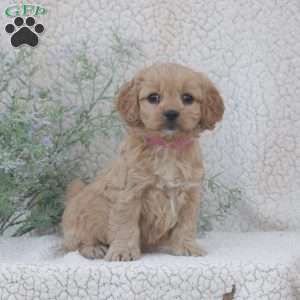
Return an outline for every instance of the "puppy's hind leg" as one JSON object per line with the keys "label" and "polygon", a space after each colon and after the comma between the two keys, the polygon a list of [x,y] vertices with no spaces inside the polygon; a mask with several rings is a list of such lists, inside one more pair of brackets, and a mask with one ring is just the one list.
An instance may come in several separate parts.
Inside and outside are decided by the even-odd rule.
{"label": "puppy's hind leg", "polygon": [[[68,230],[64,230],[63,228],[64,218],[65,213],[64,211],[63,220],[63,221],[61,225],[64,233],[63,249],[66,251],[74,251],[78,249],[80,242],[75,233],[69,228],[71,226],[68,226]],[[65,192],[65,196],[66,206],[69,202],[69,205],[72,198],[73,198],[81,191],[86,187],[86,184],[82,182],[79,178],[78,178],[69,183],[68,185]]]}
{"label": "puppy's hind leg", "polygon": [[68,232],[67,235],[65,232],[64,234],[63,249],[68,252],[70,251],[74,251],[78,249],[79,243],[80,243],[78,239],[76,239],[75,235],[73,235]]}
{"label": "puppy's hind leg", "polygon": [[67,197],[71,196],[66,203],[66,207],[62,219],[62,225],[64,236],[64,248],[68,251],[74,251],[78,250],[82,256],[93,259],[94,258],[103,258],[107,251],[107,227],[109,211],[109,201],[98,191],[102,189],[97,182],[85,186],[81,182],[77,180],[70,185],[67,193]]}

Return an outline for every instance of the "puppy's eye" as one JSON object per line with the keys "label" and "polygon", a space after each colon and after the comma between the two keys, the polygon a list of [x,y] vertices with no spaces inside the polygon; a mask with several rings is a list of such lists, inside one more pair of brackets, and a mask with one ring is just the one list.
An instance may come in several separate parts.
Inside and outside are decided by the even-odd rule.
{"label": "puppy's eye", "polygon": [[189,105],[187,104],[192,104],[194,100],[193,96],[189,94],[186,93],[182,95],[182,99],[183,103]]}
{"label": "puppy's eye", "polygon": [[154,93],[150,94],[147,98],[148,102],[152,104],[158,104],[160,101],[160,95],[157,93]]}

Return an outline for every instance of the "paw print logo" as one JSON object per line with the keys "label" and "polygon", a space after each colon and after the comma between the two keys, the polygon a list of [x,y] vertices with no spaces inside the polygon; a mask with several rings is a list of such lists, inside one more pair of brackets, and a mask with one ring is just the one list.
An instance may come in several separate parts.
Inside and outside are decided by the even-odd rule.
{"label": "paw print logo", "polygon": [[30,17],[26,18],[26,25],[24,24],[24,20],[22,17],[18,17],[14,19],[14,24],[7,24],[5,28],[5,29],[7,33],[12,34],[11,38],[11,42],[12,46],[17,47],[22,46],[20,45],[26,44],[32,47],[34,47],[38,45],[39,39],[38,35],[44,32],[44,26],[41,24],[34,24],[36,23],[34,18]]}

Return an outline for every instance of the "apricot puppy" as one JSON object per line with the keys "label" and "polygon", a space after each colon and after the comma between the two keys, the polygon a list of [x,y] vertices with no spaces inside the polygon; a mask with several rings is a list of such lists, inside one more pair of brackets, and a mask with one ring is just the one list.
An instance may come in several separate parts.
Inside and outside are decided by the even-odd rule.
{"label": "apricot puppy", "polygon": [[197,244],[197,223],[200,194],[199,188],[203,173],[203,165],[198,142],[199,133],[207,129],[212,130],[223,115],[224,107],[221,96],[210,80],[203,74],[177,64],[157,64],[142,70],[133,79],[122,86],[116,103],[119,113],[127,124],[127,134],[120,148],[120,154],[110,167],[97,177],[91,184],[85,185],[77,179],[68,188],[66,195],[66,205],[62,221],[64,237],[64,246],[67,251],[79,250],[82,255],[88,258],[102,258],[112,261],[125,261],[138,259],[142,252],[153,251],[163,248],[173,255],[196,256],[204,255],[205,251]]}

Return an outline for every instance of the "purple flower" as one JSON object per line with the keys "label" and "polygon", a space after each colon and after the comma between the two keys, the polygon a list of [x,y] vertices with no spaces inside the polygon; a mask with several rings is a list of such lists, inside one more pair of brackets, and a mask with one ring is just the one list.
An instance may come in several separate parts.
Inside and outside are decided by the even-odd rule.
{"label": "purple flower", "polygon": [[41,141],[43,145],[47,146],[51,146],[52,144],[51,138],[48,136],[44,136]]}
{"label": "purple flower", "polygon": [[42,127],[42,125],[38,123],[33,123],[32,126],[33,133],[34,132],[38,130]]}

